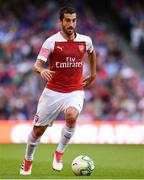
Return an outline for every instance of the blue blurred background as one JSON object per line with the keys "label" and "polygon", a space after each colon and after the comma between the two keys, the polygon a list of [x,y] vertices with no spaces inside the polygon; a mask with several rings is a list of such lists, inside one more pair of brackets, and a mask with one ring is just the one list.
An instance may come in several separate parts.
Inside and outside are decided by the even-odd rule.
{"label": "blue blurred background", "polygon": [[[32,120],[35,113],[39,97],[44,87],[46,82],[41,79],[40,76],[32,72],[32,67],[36,59],[42,44],[45,39],[59,30],[59,18],[58,13],[60,8],[67,5],[75,7],[78,12],[78,25],[77,32],[91,36],[97,55],[97,78],[93,86],[86,90],[86,95],[85,104],[79,120],[101,121],[105,120],[112,121],[128,121],[144,122],[144,59],[144,0],[133,0],[129,1],[125,0],[105,0],[97,1],[88,0],[76,1],[48,0],[44,1],[32,0],[12,0],[6,1],[2,0],[0,3],[0,120],[15,120],[19,121],[23,120],[27,121]],[[84,75],[88,75],[88,63],[87,56],[84,68]],[[63,115],[59,115],[58,119],[64,119]]]}

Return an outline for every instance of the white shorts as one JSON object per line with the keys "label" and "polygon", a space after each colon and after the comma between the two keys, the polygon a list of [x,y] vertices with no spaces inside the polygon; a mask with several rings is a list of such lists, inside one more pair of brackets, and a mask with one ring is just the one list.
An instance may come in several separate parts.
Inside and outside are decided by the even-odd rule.
{"label": "white shorts", "polygon": [[75,107],[79,112],[80,113],[82,109],[83,105],[84,97],[84,91],[81,90],[75,91],[68,93],[62,93],[58,92],[45,88],[44,91],[43,91],[38,103],[37,112],[35,116],[33,121],[33,125],[38,126],[44,126],[46,125],[51,126],[53,122],[61,112],[63,112],[69,107]]}

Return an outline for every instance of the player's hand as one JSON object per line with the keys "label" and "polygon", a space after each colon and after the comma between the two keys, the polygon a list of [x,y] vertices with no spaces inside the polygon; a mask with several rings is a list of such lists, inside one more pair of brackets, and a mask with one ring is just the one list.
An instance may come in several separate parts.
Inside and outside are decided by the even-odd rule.
{"label": "player's hand", "polygon": [[43,69],[40,73],[42,78],[45,80],[51,80],[53,75],[54,73],[55,75],[55,71],[52,71],[48,69]]}
{"label": "player's hand", "polygon": [[92,75],[94,76],[90,75],[86,77],[83,81],[83,86],[86,87],[90,86],[94,81],[96,77],[96,75]]}

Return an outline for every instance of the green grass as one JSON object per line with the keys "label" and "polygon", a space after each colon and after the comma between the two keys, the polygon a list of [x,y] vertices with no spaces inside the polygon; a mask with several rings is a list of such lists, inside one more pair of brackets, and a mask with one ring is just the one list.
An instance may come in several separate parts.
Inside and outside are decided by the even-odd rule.
{"label": "green grass", "polygon": [[[75,144],[70,144],[65,153],[63,160],[64,165],[64,169],[60,172],[56,172],[52,170],[52,159],[53,153],[57,145],[51,144],[40,144],[35,155],[35,161],[33,162],[33,166],[32,175],[28,176],[23,176],[19,175],[20,167],[24,156],[25,148],[25,144],[0,144],[0,179],[85,179],[140,179],[144,179],[144,145],[93,145],[89,144],[85,145],[80,144],[74,145]],[[72,174],[71,167],[71,163],[73,159],[77,156],[83,154],[90,156],[94,162],[96,167],[94,171],[91,176],[76,176]]]}

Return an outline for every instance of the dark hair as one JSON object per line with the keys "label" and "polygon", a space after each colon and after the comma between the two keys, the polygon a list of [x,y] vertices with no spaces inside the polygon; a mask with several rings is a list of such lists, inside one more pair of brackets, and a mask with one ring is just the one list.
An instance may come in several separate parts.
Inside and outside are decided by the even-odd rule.
{"label": "dark hair", "polygon": [[64,7],[60,9],[59,16],[60,20],[63,20],[64,16],[64,14],[71,14],[76,13],[76,9],[75,9],[71,7]]}

